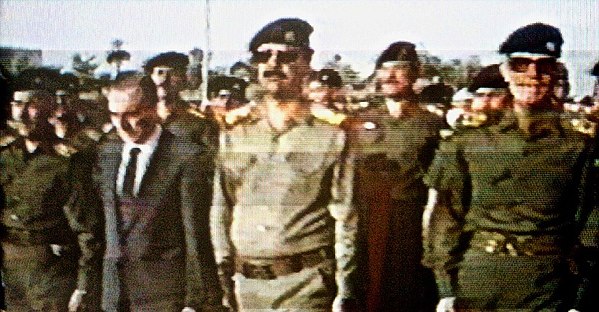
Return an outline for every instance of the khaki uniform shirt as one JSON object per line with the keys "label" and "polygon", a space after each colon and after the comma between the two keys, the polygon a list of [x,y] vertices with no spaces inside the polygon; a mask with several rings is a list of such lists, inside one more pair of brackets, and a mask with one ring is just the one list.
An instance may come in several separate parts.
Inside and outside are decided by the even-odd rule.
{"label": "khaki uniform shirt", "polygon": [[297,120],[292,122],[281,132],[274,130],[265,118],[251,122],[243,123],[221,133],[217,172],[215,176],[213,206],[211,210],[211,228],[217,263],[236,255],[257,258],[274,258],[306,252],[327,246],[334,246],[337,260],[337,280],[340,295],[351,295],[346,281],[348,275],[355,270],[354,251],[357,222],[357,215],[352,205],[353,159],[346,152],[346,139],[344,131],[331,125],[314,120]]}

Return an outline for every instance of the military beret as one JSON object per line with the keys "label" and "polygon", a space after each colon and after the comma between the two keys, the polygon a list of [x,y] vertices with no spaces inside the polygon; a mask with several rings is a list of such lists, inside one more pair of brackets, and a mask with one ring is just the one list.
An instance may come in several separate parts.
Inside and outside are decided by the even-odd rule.
{"label": "military beret", "polygon": [[172,51],[168,52],[162,53],[155,56],[146,61],[144,68],[147,73],[152,73],[153,68],[161,66],[168,67],[175,69],[186,70],[189,63],[188,56],[184,54]]}
{"label": "military beret", "polygon": [[560,31],[558,28],[542,23],[535,23],[521,27],[508,36],[508,38],[503,42],[499,48],[499,53],[510,55],[514,53],[521,52],[547,55],[558,58],[561,56],[561,47],[564,42]]}
{"label": "military beret", "polygon": [[419,95],[420,102],[425,103],[441,103],[445,104],[451,102],[452,93],[448,92],[448,86],[442,84],[434,83],[423,88]]}
{"label": "military beret", "polygon": [[413,66],[418,65],[418,58],[415,45],[413,43],[400,41],[392,44],[385,50],[381,54],[376,61],[376,69],[381,68],[382,64],[388,62],[404,62],[408,63]]}
{"label": "military beret", "polygon": [[503,89],[508,88],[508,83],[504,79],[500,72],[499,68],[499,64],[494,64],[483,68],[474,78],[467,90],[472,93],[476,92],[477,90],[482,88],[497,89]]}
{"label": "military beret", "polygon": [[210,98],[214,98],[218,95],[229,95],[234,98],[241,100],[245,100],[245,89],[248,83],[242,79],[226,76],[217,76],[215,77],[211,77],[208,82],[208,94]]}
{"label": "military beret", "polygon": [[249,47],[249,52],[256,52],[261,45],[267,43],[272,43],[283,44],[294,47],[304,47],[308,48],[310,45],[309,36],[313,31],[313,27],[306,21],[296,18],[283,18],[272,22],[262,28],[253,38],[250,42]]}
{"label": "military beret", "polygon": [[599,77],[599,62],[595,64],[591,72],[591,75],[597,77]]}
{"label": "military beret", "polygon": [[341,88],[342,84],[342,78],[336,70],[327,68],[319,71],[314,71],[311,75],[309,81],[312,82],[318,82],[323,85],[334,88]]}

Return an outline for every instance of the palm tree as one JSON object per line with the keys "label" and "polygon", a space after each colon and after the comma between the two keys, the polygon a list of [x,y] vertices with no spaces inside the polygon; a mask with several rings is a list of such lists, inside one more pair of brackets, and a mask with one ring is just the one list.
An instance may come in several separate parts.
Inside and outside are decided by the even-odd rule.
{"label": "palm tree", "polygon": [[111,79],[114,80],[118,75],[123,62],[130,60],[130,53],[126,51],[121,49],[124,42],[120,39],[116,39],[111,42],[112,46],[112,50],[108,52],[106,61],[112,66],[113,66],[113,70],[111,74]]}

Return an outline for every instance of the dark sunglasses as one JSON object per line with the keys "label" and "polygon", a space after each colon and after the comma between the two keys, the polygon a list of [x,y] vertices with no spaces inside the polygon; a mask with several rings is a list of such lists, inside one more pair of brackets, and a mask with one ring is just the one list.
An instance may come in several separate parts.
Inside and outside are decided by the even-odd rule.
{"label": "dark sunglasses", "polygon": [[[299,51],[276,51],[277,59],[278,63],[287,64],[292,63],[298,59],[300,55]],[[267,50],[260,52],[254,52],[252,58],[254,62],[259,63],[265,63],[269,61],[273,54],[273,50]]]}
{"label": "dark sunglasses", "polygon": [[556,60],[553,58],[543,58],[535,60],[530,58],[522,57],[515,57],[509,59],[509,65],[512,70],[516,72],[523,73],[528,71],[530,64],[534,63],[536,67],[538,72],[542,74],[553,74],[556,70]]}

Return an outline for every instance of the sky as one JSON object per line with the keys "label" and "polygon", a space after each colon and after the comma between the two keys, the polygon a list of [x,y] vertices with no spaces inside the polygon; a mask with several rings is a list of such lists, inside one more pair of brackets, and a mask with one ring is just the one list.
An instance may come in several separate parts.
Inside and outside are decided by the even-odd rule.
{"label": "sky", "polygon": [[[229,66],[239,60],[248,59],[247,46],[253,35],[267,23],[281,17],[299,17],[311,23],[315,30],[310,40],[315,52],[313,67],[319,68],[337,52],[364,77],[371,73],[376,56],[391,43],[397,41],[413,41],[419,50],[425,50],[446,60],[479,54],[484,65],[503,60],[495,51],[504,39],[518,27],[538,21],[551,24],[561,29],[565,42],[563,60],[570,70],[570,77],[575,94],[588,94],[593,84],[587,72],[599,58],[599,0],[447,0],[443,1],[419,0],[209,0],[209,11],[204,0],[0,0],[0,46],[43,49],[44,64],[68,67],[73,53],[85,52],[103,59],[112,39],[119,38],[125,42],[123,48],[132,53],[130,68],[137,68],[148,58],[158,53],[173,50],[185,53],[195,47],[213,51],[211,66]],[[209,23],[209,39],[205,34]]]}

